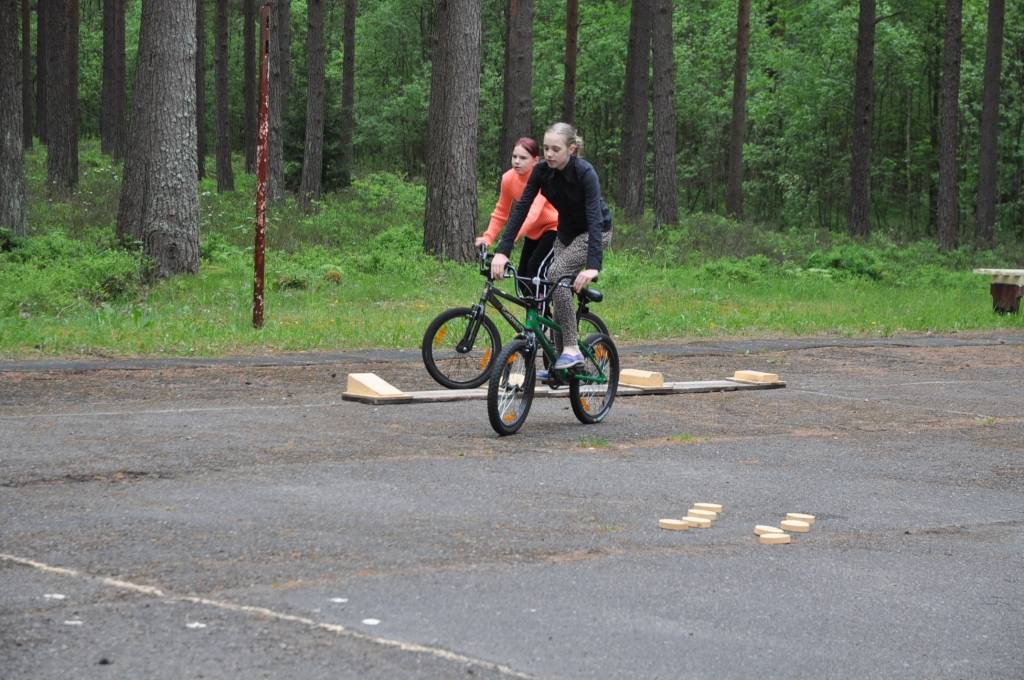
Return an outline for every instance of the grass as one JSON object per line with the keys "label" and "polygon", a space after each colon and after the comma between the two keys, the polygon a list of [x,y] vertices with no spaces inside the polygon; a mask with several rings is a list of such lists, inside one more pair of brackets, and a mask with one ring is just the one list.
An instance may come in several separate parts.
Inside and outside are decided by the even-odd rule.
{"label": "grass", "polygon": [[[38,146],[27,158],[29,185],[29,238],[0,238],[0,358],[83,355],[217,355],[260,352],[418,346],[424,328],[441,309],[475,302],[483,282],[474,266],[443,262],[422,254],[423,185],[388,173],[363,176],[347,191],[325,197],[316,214],[304,215],[290,200],[269,213],[265,321],[260,330],[252,329],[252,238],[254,181],[238,167],[235,193],[217,194],[211,177],[201,183],[201,274],[147,284],[144,256],[113,241],[120,172],[89,142],[83,145],[80,188],[66,201],[45,198],[45,157]],[[1024,328],[1024,315],[993,315],[986,278],[969,273],[973,266],[1024,266],[1024,250],[1006,234],[1000,251],[939,253],[931,243],[902,243],[878,234],[867,244],[850,243],[843,235],[807,229],[777,230],[732,222],[715,216],[694,215],[677,228],[655,231],[644,223],[616,222],[615,236],[597,287],[606,293],[606,301],[595,307],[620,341],[731,336],[782,336],[805,335],[886,336],[891,334]],[[492,198],[482,189],[480,224],[484,224]]]}

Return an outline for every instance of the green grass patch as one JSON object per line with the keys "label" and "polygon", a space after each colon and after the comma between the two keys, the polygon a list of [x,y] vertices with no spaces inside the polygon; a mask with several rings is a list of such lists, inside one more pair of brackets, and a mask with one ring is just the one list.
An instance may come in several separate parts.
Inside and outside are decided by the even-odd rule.
{"label": "green grass patch", "polygon": [[[427,323],[444,308],[475,303],[484,282],[475,265],[441,262],[422,253],[423,184],[384,172],[358,178],[350,189],[325,196],[313,214],[305,214],[290,200],[269,210],[264,327],[252,329],[252,252],[254,179],[236,168],[236,192],[218,194],[212,177],[201,182],[201,273],[147,284],[145,258],[135,249],[122,247],[113,238],[120,182],[119,169],[100,154],[94,141],[83,144],[81,186],[68,200],[49,200],[45,194],[45,157],[38,147],[27,155],[29,186],[29,236],[19,239],[0,233],[0,358],[75,355],[217,355],[271,351],[417,347]],[[1024,314],[1000,316],[991,311],[987,279],[970,273],[975,266],[1024,267],[1024,248],[1005,242],[995,251],[941,253],[929,242],[903,242],[879,233],[866,244],[851,242],[843,235],[812,230],[775,230],[697,214],[675,228],[654,231],[648,224],[617,221],[613,243],[597,286],[607,299],[594,307],[619,341],[730,336],[887,336],[891,334],[1024,328]],[[491,206],[493,187],[483,187],[480,196],[482,225]],[[511,330],[496,316],[504,340]]]}

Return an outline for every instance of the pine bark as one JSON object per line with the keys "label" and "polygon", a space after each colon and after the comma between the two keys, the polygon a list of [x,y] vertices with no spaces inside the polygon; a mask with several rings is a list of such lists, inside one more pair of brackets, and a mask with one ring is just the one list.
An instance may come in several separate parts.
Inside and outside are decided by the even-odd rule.
{"label": "pine bark", "polygon": [[195,60],[195,72],[196,132],[196,154],[198,178],[203,179],[206,175],[205,161],[208,150],[206,128],[206,85],[205,81],[206,71],[206,51],[205,0],[193,0],[195,11],[195,43],[196,47]]}
{"label": "pine bark", "polygon": [[101,105],[100,116],[101,150],[116,159],[123,158],[126,132],[125,125],[125,0],[103,0],[103,60]]}
{"label": "pine bark", "polygon": [[730,127],[726,190],[726,214],[738,220],[743,217],[743,147],[746,129],[746,86],[748,66],[750,17],[751,4],[750,0],[739,0],[738,4],[732,109],[732,114]]}
{"label": "pine bark", "polygon": [[33,100],[32,77],[31,20],[31,10],[29,0],[21,0],[21,78],[23,146],[27,149],[33,146]]}
{"label": "pine bark", "polygon": [[46,42],[49,29],[47,18],[50,12],[50,0],[37,0],[36,9],[37,16],[36,41],[36,90],[35,95],[36,107],[36,134],[44,145],[47,144],[46,126],[47,114],[46,102],[47,98],[47,57]]}
{"label": "pine bark", "polygon": [[299,195],[299,201],[304,209],[309,210],[320,197],[322,189],[323,150],[325,109],[325,56],[323,0],[308,0],[307,7],[308,11],[307,67],[308,77],[305,140],[302,177]]}
{"label": "pine bark", "polygon": [[651,0],[632,0],[629,40],[626,62],[621,150],[619,168],[618,198],[625,216],[634,219],[643,215],[648,122],[649,114],[648,98],[652,23]]}
{"label": "pine bark", "polygon": [[21,53],[19,46],[19,14],[16,0],[0,0],[0,90],[5,94],[0,99],[0,229],[8,229],[17,235],[25,235],[26,190],[21,91],[22,93]]}
{"label": "pine bark", "polygon": [[946,23],[942,62],[942,96],[939,120],[939,176],[937,204],[938,243],[941,251],[950,251],[957,247],[958,208],[957,185],[958,170],[956,155],[962,31],[962,0],[946,0]]}
{"label": "pine bark", "polygon": [[291,75],[290,70],[291,39],[290,20],[290,3],[286,0],[275,0],[271,13],[270,64],[270,93],[268,131],[269,141],[268,164],[267,199],[271,201],[278,201],[284,198],[285,190],[284,169],[285,122],[287,114]]}
{"label": "pine bark", "polygon": [[853,109],[854,116],[851,143],[851,189],[848,219],[848,232],[851,237],[865,239],[870,232],[871,187],[870,174],[874,96],[874,82],[875,0],[860,0]]}
{"label": "pine bark", "polygon": [[215,19],[215,76],[217,137],[216,142],[216,166],[218,192],[234,191],[234,177],[231,162],[231,140],[229,118],[229,103],[230,99],[228,85],[229,63],[228,0],[217,0]]}
{"label": "pine bark", "polygon": [[498,166],[503,171],[509,167],[509,158],[516,139],[532,134],[533,27],[534,0],[506,0],[506,32],[503,89],[503,112],[501,136],[498,158]]}
{"label": "pine bark", "polygon": [[340,137],[341,154],[340,171],[340,184],[343,188],[350,186],[354,159],[353,139],[355,126],[354,113],[355,34],[355,28],[357,12],[357,0],[345,0],[345,8],[343,32],[343,52]]}
{"label": "pine bark", "polygon": [[989,0],[986,50],[980,135],[979,170],[975,233],[976,245],[981,248],[991,248],[994,244],[994,230],[997,195],[997,175],[1000,83],[1005,5],[1004,0]]}
{"label": "pine bark", "polygon": [[196,103],[196,0],[143,0],[136,79],[126,161],[118,214],[117,231],[119,238],[140,240],[144,251],[153,261],[152,277],[159,278],[199,271],[199,247]]}
{"label": "pine bark", "polygon": [[78,183],[77,115],[78,111],[77,63],[78,40],[77,0],[51,0],[46,2],[48,39],[47,52],[47,141],[48,145],[47,166],[48,184],[52,195],[67,196]]}
{"label": "pine bark", "polygon": [[256,94],[258,89],[256,66],[256,8],[255,4],[259,0],[242,0],[243,8],[243,58],[244,62],[243,77],[244,119],[244,141],[245,163],[246,173],[251,174],[255,173],[256,150],[257,100]]}
{"label": "pine bark", "polygon": [[578,48],[579,6],[578,0],[566,0],[566,19],[564,65],[563,98],[563,120],[571,124],[575,115],[576,79]]}
{"label": "pine bark", "polygon": [[437,0],[432,57],[431,90],[428,112],[428,129],[426,175],[427,192],[424,231],[424,250],[440,258],[469,262],[475,255],[472,243],[477,219],[476,141],[478,129],[481,51],[481,6],[477,0]]}
{"label": "pine bark", "polygon": [[678,223],[678,199],[676,153],[676,119],[674,98],[675,66],[673,50],[673,0],[655,0],[654,28],[652,38],[653,84],[654,174],[654,212],[656,225],[672,225]]}

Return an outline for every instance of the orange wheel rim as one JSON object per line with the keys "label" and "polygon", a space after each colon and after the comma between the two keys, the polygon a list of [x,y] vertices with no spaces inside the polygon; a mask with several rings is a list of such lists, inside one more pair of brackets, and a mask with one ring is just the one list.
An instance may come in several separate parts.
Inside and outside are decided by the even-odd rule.
{"label": "orange wheel rim", "polygon": [[440,328],[435,336],[433,343],[433,347],[438,347],[443,341],[447,333],[448,329],[447,325]]}
{"label": "orange wheel rim", "polygon": [[490,347],[485,352],[483,356],[480,361],[480,366],[479,364],[480,369],[484,369],[489,362],[491,354]]}

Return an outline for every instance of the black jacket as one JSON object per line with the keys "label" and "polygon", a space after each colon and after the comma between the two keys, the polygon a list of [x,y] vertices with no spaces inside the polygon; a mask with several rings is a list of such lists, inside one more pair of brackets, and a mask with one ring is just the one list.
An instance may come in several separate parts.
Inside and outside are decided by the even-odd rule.
{"label": "black jacket", "polygon": [[507,256],[512,252],[515,237],[523,223],[539,190],[557,210],[559,214],[557,237],[565,246],[582,233],[589,233],[586,268],[600,270],[603,256],[601,239],[604,232],[611,230],[612,226],[610,212],[601,194],[597,173],[589,162],[572,155],[564,169],[560,171],[552,168],[543,160],[536,163],[521,197],[514,205],[496,251]]}

